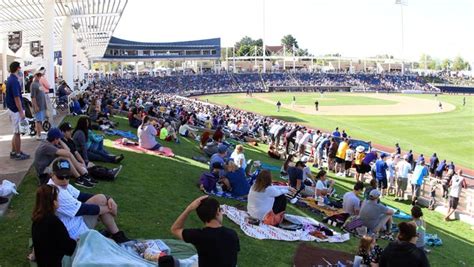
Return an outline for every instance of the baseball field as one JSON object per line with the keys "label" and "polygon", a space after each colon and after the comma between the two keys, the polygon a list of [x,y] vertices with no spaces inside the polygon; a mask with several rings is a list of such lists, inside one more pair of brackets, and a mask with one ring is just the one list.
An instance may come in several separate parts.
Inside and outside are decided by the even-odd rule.
{"label": "baseball field", "polygon": [[[391,151],[395,143],[399,143],[403,151],[411,149],[415,152],[430,156],[435,151],[441,159],[452,161],[457,165],[474,169],[474,113],[474,96],[452,95],[422,95],[342,93],[262,93],[249,96],[242,94],[229,94],[201,96],[200,99],[221,105],[225,105],[274,117],[290,122],[301,124],[316,129],[332,131],[338,126],[340,130],[344,129],[351,137],[368,141],[385,147]],[[283,104],[278,112],[276,104],[279,100]],[[318,112],[314,105],[318,102]],[[462,105],[464,97],[466,104]]]}

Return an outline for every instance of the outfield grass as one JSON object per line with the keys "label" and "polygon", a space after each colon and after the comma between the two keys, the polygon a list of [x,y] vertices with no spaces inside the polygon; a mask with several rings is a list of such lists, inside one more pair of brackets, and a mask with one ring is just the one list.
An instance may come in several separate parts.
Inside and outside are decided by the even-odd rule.
{"label": "outfield grass", "polygon": [[[467,102],[466,106],[462,106],[462,100],[463,96],[439,95],[438,100],[456,105],[455,111],[434,114],[393,116],[320,116],[305,114],[285,108],[278,112],[275,105],[254,98],[246,97],[242,94],[229,94],[227,95],[214,95],[202,96],[201,99],[206,99],[214,103],[231,106],[250,111],[313,127],[330,131],[337,127],[344,129],[353,137],[392,147],[398,142],[403,150],[412,149],[416,152],[430,155],[435,151],[441,159],[452,160],[457,164],[474,169],[474,122],[474,97],[466,96]],[[291,99],[293,93],[264,94],[263,96],[269,98],[279,97]],[[306,100],[302,95],[297,98],[297,103],[304,101],[310,101],[311,108],[314,104],[310,92]],[[434,99],[434,95],[410,95],[410,97]],[[334,94],[325,94],[325,98],[338,98],[343,96]],[[354,96],[354,102],[358,101],[359,96]]]}
{"label": "outfield grass", "polygon": [[327,106],[350,105],[387,105],[396,104],[396,101],[386,100],[375,98],[368,96],[359,96],[337,95],[332,94],[308,93],[293,92],[295,93],[274,93],[266,95],[259,94],[275,103],[279,101],[283,104],[290,105],[293,100],[293,96],[295,96],[297,105],[303,105],[314,106],[314,102],[318,100],[320,106]]}
{"label": "outfield grass", "polygon": [[[169,228],[187,204],[201,194],[196,185],[199,176],[208,167],[189,158],[200,153],[196,141],[181,138],[181,144],[165,143],[172,148],[177,156],[173,158],[165,158],[117,150],[110,147],[112,139],[105,139],[110,152],[124,154],[123,169],[117,181],[113,182],[101,182],[93,189],[83,191],[94,193],[102,192],[113,196],[119,206],[118,225],[132,238],[172,238]],[[0,266],[27,266],[26,256],[31,224],[30,217],[34,202],[34,192],[36,188],[36,181],[31,170],[19,188],[20,195],[14,197],[9,211],[5,217],[0,219]],[[474,262],[472,247],[474,240],[474,233],[468,224],[457,221],[445,223],[442,215],[424,209],[428,233],[436,233],[442,238],[444,246],[433,249],[429,256],[431,266],[461,266],[460,261],[470,264]],[[257,240],[246,236],[237,226],[225,218],[223,224],[236,230],[240,239],[241,249],[238,266],[292,266],[292,261],[296,247],[301,242],[288,242],[264,240]],[[251,146],[244,145],[246,157],[263,161],[278,167],[282,162],[266,157],[267,145]],[[358,241],[352,237],[350,241],[340,244],[312,243],[314,246],[354,252]],[[352,178],[331,177],[337,181],[336,186],[339,193],[350,190],[354,183]],[[288,213],[307,215],[319,220],[323,219],[289,204]],[[382,201],[409,213],[409,205],[393,201],[391,197]],[[191,214],[186,227],[200,227],[201,223],[195,214]],[[223,204],[236,205],[243,204],[233,200],[219,199]],[[119,119],[122,130],[131,130],[126,125],[126,119]],[[75,124],[75,118],[67,118]],[[380,245],[385,246],[387,242],[381,241]]]}

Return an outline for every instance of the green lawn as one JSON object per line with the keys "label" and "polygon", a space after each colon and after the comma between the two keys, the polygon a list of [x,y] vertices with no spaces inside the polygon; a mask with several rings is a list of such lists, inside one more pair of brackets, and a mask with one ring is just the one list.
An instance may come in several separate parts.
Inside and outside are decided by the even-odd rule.
{"label": "green lawn", "polygon": [[337,95],[337,97],[333,94],[325,94],[321,95],[320,93],[307,93],[296,92],[292,93],[273,93],[267,96],[261,95],[275,103],[280,100],[284,104],[291,104],[294,95],[296,99],[296,104],[301,105],[305,105],[314,106],[314,102],[318,100],[320,106],[327,106],[350,105],[387,105],[396,104],[396,101],[386,100],[379,99],[368,96],[361,96]]}
{"label": "green lawn", "polygon": [[[462,106],[462,96],[442,95],[438,96],[439,100],[450,103],[457,107],[454,111],[436,114],[393,116],[319,116],[304,114],[284,108],[278,113],[275,105],[254,98],[244,97],[239,94],[230,94],[228,95],[212,95],[200,97],[203,99],[207,99],[211,102],[235,107],[279,118],[287,121],[299,123],[316,128],[332,131],[336,127],[346,130],[351,137],[367,140],[377,144],[392,146],[398,142],[404,150],[412,149],[416,152],[430,155],[435,151],[441,159],[451,160],[462,166],[474,169],[474,122],[474,97],[466,96],[467,106]],[[291,102],[292,93],[272,93],[271,95],[265,94],[264,97],[272,98],[281,96]],[[297,98],[297,103],[310,100],[310,106],[314,105],[314,100],[310,97],[314,94],[308,93],[311,96],[306,98],[302,95]],[[415,95],[411,97],[426,98],[435,98],[431,95]],[[325,94],[325,98],[331,98],[336,94]],[[357,95],[353,101],[357,101]]]}
{"label": "green lawn", "polygon": [[[84,191],[95,193],[103,192],[114,197],[119,206],[118,224],[131,238],[172,238],[169,228],[175,219],[189,202],[201,194],[196,185],[199,175],[207,169],[206,165],[193,161],[189,157],[200,154],[197,143],[183,138],[181,144],[165,143],[172,148],[177,156],[173,158],[164,158],[117,150],[107,147],[112,153],[124,153],[123,169],[117,182],[101,182],[93,189]],[[0,266],[27,266],[26,256],[31,223],[30,218],[34,202],[34,192],[37,185],[32,170],[19,188],[20,195],[14,198],[8,213],[4,218],[0,218]],[[469,225],[458,221],[445,223],[442,215],[424,209],[428,233],[437,233],[445,244],[439,248],[434,248],[429,257],[432,266],[459,266],[461,261],[467,263],[474,262],[472,247],[474,240],[474,234]],[[236,230],[240,238],[241,250],[239,257],[239,266],[291,266],[295,250],[299,242],[285,242],[253,239],[248,237],[229,220],[225,219],[223,224]],[[267,145],[245,146],[245,157],[263,161],[278,167],[281,163],[266,156]],[[340,244],[312,243],[316,246],[354,252],[358,242],[354,237],[350,241]],[[353,185],[353,180],[349,178],[334,178],[337,182],[337,189],[339,193],[350,190]],[[290,205],[287,213],[306,214],[319,220],[322,218]],[[395,202],[390,198],[383,201],[408,213],[409,205]],[[187,227],[201,227],[199,220],[194,213],[187,223]],[[239,202],[225,199],[218,199],[223,203],[231,205],[239,204]],[[125,119],[120,119],[121,129],[128,130]],[[110,146],[112,140],[108,139],[105,145]],[[380,242],[384,247],[387,242]],[[74,119],[69,118],[74,124]]]}

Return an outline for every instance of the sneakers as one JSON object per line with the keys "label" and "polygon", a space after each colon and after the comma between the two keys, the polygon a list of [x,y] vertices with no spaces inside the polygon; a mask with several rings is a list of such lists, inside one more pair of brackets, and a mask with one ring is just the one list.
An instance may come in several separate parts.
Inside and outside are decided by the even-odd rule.
{"label": "sneakers", "polygon": [[116,243],[121,244],[119,243],[124,243],[130,241],[130,239],[128,239],[125,235],[123,231],[119,231],[116,233],[111,235],[111,237]]}
{"label": "sneakers", "polygon": [[119,157],[118,155],[115,159],[115,163],[119,163],[124,159],[124,155],[122,154],[121,153]]}
{"label": "sneakers", "polygon": [[114,180],[116,180],[118,175],[120,172],[123,166],[121,164],[119,167],[112,169],[112,173],[114,177]]}
{"label": "sneakers", "polygon": [[[26,160],[30,158],[30,155],[26,154],[22,152],[19,152],[21,153],[15,155],[14,159],[19,161],[22,160]],[[12,157],[12,155],[9,156]]]}
{"label": "sneakers", "polygon": [[16,157],[16,153],[14,152],[10,152],[10,159],[15,159]]}
{"label": "sneakers", "polygon": [[87,180],[86,180],[84,176],[81,176],[77,178],[75,182],[76,185],[79,186],[86,188],[92,188],[95,186],[92,184]]}
{"label": "sneakers", "polygon": [[99,181],[95,179],[87,174],[83,176],[85,180],[86,180],[93,185],[97,184],[98,182]]}

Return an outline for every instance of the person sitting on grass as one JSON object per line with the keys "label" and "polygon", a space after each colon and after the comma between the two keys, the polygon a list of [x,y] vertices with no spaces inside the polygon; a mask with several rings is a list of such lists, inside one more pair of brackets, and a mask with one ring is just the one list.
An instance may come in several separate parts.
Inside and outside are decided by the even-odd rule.
{"label": "person sitting on grass", "polygon": [[287,180],[288,180],[288,168],[292,166],[294,166],[294,164],[293,160],[294,156],[293,154],[289,154],[287,158],[282,166],[280,170],[280,175],[282,179]]}
{"label": "person sitting on grass", "polygon": [[30,259],[34,259],[39,267],[58,267],[62,266],[62,258],[66,255],[70,256],[74,253],[76,246],[76,241],[70,237],[66,228],[59,218],[54,214],[58,208],[58,197],[59,191],[56,187],[48,185],[41,185],[36,191],[36,202],[33,210],[32,221],[33,221],[31,230],[34,252],[30,255]]}
{"label": "person sitting on grass", "polygon": [[361,200],[359,199],[359,195],[361,194],[364,187],[364,186],[363,182],[356,182],[353,188],[353,191],[347,192],[344,194],[343,199],[343,209],[345,213],[349,214],[349,216],[354,216],[359,215],[359,213],[361,206]]}
{"label": "person sitting on grass", "polygon": [[128,113],[128,116],[129,126],[133,128],[137,128],[139,127],[142,120],[142,119],[137,108],[135,107],[132,108],[131,107]]}
{"label": "person sitting on grass", "polygon": [[243,152],[244,149],[242,145],[238,144],[240,145],[236,145],[234,152],[231,154],[231,158],[235,161],[234,162],[238,167],[244,169],[242,170],[246,170],[247,166],[247,164],[245,156]]}
{"label": "person sitting on grass", "polygon": [[250,188],[248,181],[247,181],[244,169],[240,168],[235,164],[233,160],[229,160],[225,168],[225,175],[221,178],[221,182],[225,185],[225,189],[231,193],[233,197],[245,197],[248,195]]}
{"label": "person sitting on grass", "polygon": [[[201,196],[190,203],[173,224],[171,228],[172,234],[179,239],[192,244],[196,247],[198,254],[198,262],[199,266],[224,266],[232,267],[237,265],[237,260],[240,249],[239,238],[234,230],[227,228],[222,225],[223,217],[223,213],[217,200],[206,196]],[[196,210],[197,215],[206,226],[200,229],[184,229],[186,221],[190,213]]]}
{"label": "person sitting on grass", "polygon": [[314,187],[310,187],[309,185],[307,189],[303,179],[303,170],[306,166],[303,161],[298,161],[295,165],[294,167],[289,167],[288,169],[289,185],[293,188],[303,196],[314,196]]}
{"label": "person sitting on grass", "polygon": [[416,246],[426,252],[425,247],[425,240],[426,226],[424,221],[422,217],[423,217],[423,213],[421,207],[417,205],[416,205],[412,207],[411,212],[412,217],[414,222],[416,226],[416,230],[418,239],[417,238]]}
{"label": "person sitting on grass", "polygon": [[193,139],[195,139],[197,135],[197,132],[198,130],[189,125],[188,121],[187,120],[183,123],[181,124],[178,130],[179,134],[184,137],[189,137]]}
{"label": "person sitting on grass", "polygon": [[205,172],[202,174],[200,178],[199,183],[200,190],[207,194],[211,192],[216,192],[217,190],[217,184],[220,179],[220,173],[224,168],[224,166],[219,162],[215,162],[212,166],[212,171],[210,172]]}
{"label": "person sitting on grass", "polygon": [[404,266],[408,266],[429,267],[430,265],[427,257],[425,253],[420,249],[416,247],[417,238],[416,225],[412,222],[402,222],[398,224],[399,233],[398,233],[397,240],[391,242],[383,251],[379,261],[379,267]]}
{"label": "person sitting on grass", "polygon": [[364,192],[364,200],[369,200],[370,192],[375,189],[377,189],[377,180],[375,179],[371,179],[368,186],[366,188]]}
{"label": "person sitting on grass", "polygon": [[329,202],[328,196],[329,196],[333,193],[334,189],[334,181],[332,180],[327,180],[326,175],[326,171],[322,170],[320,170],[316,176],[316,181],[317,179],[315,190],[315,194],[316,198],[320,197],[324,198],[324,201],[327,205]]}
{"label": "person sitting on grass", "polygon": [[78,239],[80,235],[86,232],[90,229],[94,229],[99,219],[105,226],[110,236],[115,242],[120,243],[129,241],[124,232],[119,230],[115,221],[118,211],[118,206],[112,198],[103,194],[98,194],[94,195],[82,192],[68,183],[72,175],[71,170],[71,165],[67,160],[61,159],[57,159],[52,163],[53,174],[47,185],[56,186],[59,190],[58,199],[58,206],[56,213],[59,218],[67,228],[69,235],[72,239]]}
{"label": "person sitting on grass", "polygon": [[38,175],[40,184],[45,184],[50,177],[51,171],[51,165],[55,159],[60,158],[68,160],[71,164],[71,173],[75,180],[76,185],[88,188],[92,188],[97,181],[88,176],[88,172],[84,165],[77,161],[73,154],[68,150],[67,145],[62,142],[63,135],[58,128],[51,128],[47,134],[47,140],[41,142],[35,152],[35,159],[33,163]]}
{"label": "person sitting on grass", "polygon": [[156,140],[157,131],[155,127],[155,126],[157,122],[155,119],[150,117],[146,115],[146,116],[143,117],[142,123],[138,128],[137,134],[139,141],[139,143],[138,141],[140,147],[148,150],[156,150],[160,151],[162,148],[161,144],[159,144]]}
{"label": "person sitting on grass", "polygon": [[364,266],[373,267],[378,267],[380,258],[383,251],[381,247],[377,245],[376,240],[374,237],[368,235],[364,235],[360,240],[358,251],[357,255],[362,257],[361,265],[362,264],[366,265]]}
{"label": "person sitting on grass", "polygon": [[160,140],[167,141],[173,141],[173,140],[177,143],[179,143],[179,139],[177,138],[176,133],[173,128],[172,128],[168,122],[165,122],[163,126],[160,130],[159,136]]}
{"label": "person sitting on grass", "polygon": [[296,189],[286,186],[276,186],[272,185],[272,176],[270,170],[262,170],[258,175],[254,184],[251,188],[248,197],[247,210],[251,217],[255,218],[267,224],[276,225],[283,219],[283,216],[286,209],[287,200],[285,194],[292,193],[296,193]]}
{"label": "person sitting on grass", "polygon": [[371,190],[369,195],[369,199],[363,203],[359,213],[359,216],[363,223],[363,226],[367,226],[368,232],[378,235],[380,231],[385,230],[386,237],[391,235],[391,229],[392,217],[395,212],[391,209],[378,202],[381,194],[378,189]]}
{"label": "person sitting on grass", "polygon": [[212,171],[212,167],[215,162],[218,162],[222,164],[223,165],[225,164],[225,160],[227,156],[227,146],[223,144],[219,144],[217,147],[217,153],[215,153],[211,156],[210,161],[210,166],[209,164],[210,171]]}

